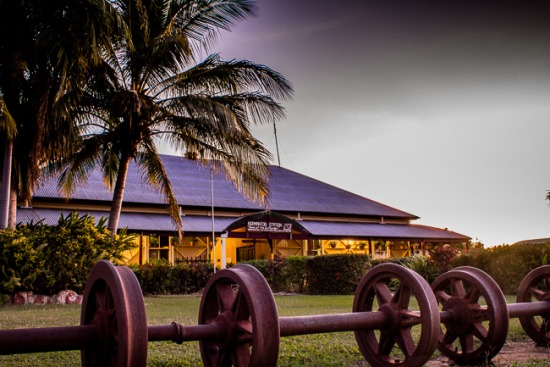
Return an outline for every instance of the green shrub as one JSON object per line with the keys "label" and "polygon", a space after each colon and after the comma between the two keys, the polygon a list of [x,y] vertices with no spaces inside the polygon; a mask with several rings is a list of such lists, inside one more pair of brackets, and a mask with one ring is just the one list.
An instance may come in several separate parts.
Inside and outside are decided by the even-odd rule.
{"label": "green shrub", "polygon": [[420,275],[430,284],[438,277],[441,273],[440,269],[433,259],[427,256],[413,256],[407,258],[403,265],[408,268],[416,272]]}
{"label": "green shrub", "polygon": [[281,257],[277,257],[273,260],[252,260],[244,262],[254,267],[260,271],[269,284],[273,292],[279,292],[284,291],[285,284],[285,280],[283,278],[283,269],[285,266],[285,259]]}
{"label": "green shrub", "polygon": [[492,247],[485,249],[476,249],[455,258],[452,263],[454,267],[461,266],[473,266],[485,271],[497,282],[504,293],[509,294],[515,294],[522,279],[526,276],[528,272],[535,268],[546,264],[550,251],[550,243],[542,244],[529,244],[507,245]]}
{"label": "green shrub", "polygon": [[359,255],[348,254],[344,255],[327,255],[308,258],[306,263],[308,284],[310,294],[323,295],[336,294],[353,294],[356,288],[370,264],[370,257],[365,255]]}
{"label": "green shrub", "polygon": [[307,284],[306,279],[307,275],[306,264],[307,257],[300,256],[284,257],[277,256],[272,260],[254,260],[243,262],[253,266],[260,271],[269,284],[273,292],[302,293],[306,291]]}
{"label": "green shrub", "polygon": [[446,272],[452,268],[452,260],[456,257],[458,253],[457,249],[449,245],[439,245],[429,250],[429,254],[431,259],[438,270],[439,274]]}
{"label": "green shrub", "polygon": [[308,258],[305,256],[291,256],[287,257],[277,256],[272,260],[254,260],[243,262],[253,266],[260,271],[269,284],[270,287],[273,292],[302,293],[307,292],[307,283],[306,279],[307,275],[306,262]]}
{"label": "green shrub", "polygon": [[172,277],[172,266],[165,260],[159,260],[150,262],[141,266],[133,265],[130,267],[134,272],[140,284],[143,295],[171,294],[174,287]]}
{"label": "green shrub", "polygon": [[188,294],[197,292],[204,288],[208,280],[213,275],[213,267],[211,264],[197,263],[171,265],[165,260],[151,262],[143,265],[131,265],[130,267],[134,272],[139,282],[144,295]]}
{"label": "green shrub", "polygon": [[407,264],[408,258],[407,258],[388,257],[390,258],[383,258],[373,259],[370,261],[372,267],[383,263],[391,263],[404,266]]}
{"label": "green shrub", "polygon": [[79,217],[77,213],[72,213],[66,216],[61,215],[56,226],[45,226],[41,222],[18,226],[15,230],[0,231],[0,293],[11,293],[19,291],[31,291],[44,294],[54,294],[65,289],[71,289],[79,292],[83,290],[87,276],[92,266],[99,260],[105,259],[115,262],[121,259],[121,253],[134,246],[133,237],[122,231],[115,240],[111,239],[110,233],[105,226],[106,220],[102,218],[94,225],[94,217],[86,216]]}
{"label": "green shrub", "polygon": [[282,272],[283,278],[285,282],[285,291],[291,293],[303,293],[307,292],[307,261],[308,257],[302,256],[293,256],[291,257],[287,257],[285,261],[286,266],[284,267]]}
{"label": "green shrub", "polygon": [[461,266],[472,266],[487,272],[489,268],[489,264],[491,257],[491,252],[487,249],[481,248],[478,248],[465,252],[453,258],[452,263],[453,268]]}

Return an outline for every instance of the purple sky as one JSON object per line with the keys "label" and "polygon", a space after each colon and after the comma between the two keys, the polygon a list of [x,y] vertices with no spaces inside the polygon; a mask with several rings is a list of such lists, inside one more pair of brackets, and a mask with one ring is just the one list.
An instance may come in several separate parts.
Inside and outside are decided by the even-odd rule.
{"label": "purple sky", "polygon": [[[482,1],[452,0],[426,1],[358,0],[344,1],[294,0],[258,0],[259,15],[242,23],[231,33],[224,33],[214,48],[226,59],[246,59],[265,64],[282,73],[295,85],[295,98],[286,104],[287,118],[277,124],[282,166],[372,199],[420,216],[419,223],[448,228],[480,240],[488,246],[533,238],[550,237],[550,210],[544,198],[550,187],[550,1]],[[256,130],[257,136],[275,153],[273,126],[263,126]]]}

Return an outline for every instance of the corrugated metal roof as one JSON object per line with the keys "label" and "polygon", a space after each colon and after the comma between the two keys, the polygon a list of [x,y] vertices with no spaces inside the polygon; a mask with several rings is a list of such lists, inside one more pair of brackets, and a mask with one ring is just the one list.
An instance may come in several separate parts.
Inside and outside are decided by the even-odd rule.
{"label": "corrugated metal roof", "polygon": [[[416,216],[349,192],[290,170],[275,166],[270,166],[270,176],[269,180],[270,198],[267,209],[280,212],[290,212],[392,217],[416,220]],[[199,165],[197,161],[193,161],[177,156],[163,155],[162,159],[171,182],[179,204],[184,207],[211,207],[210,179],[210,169]],[[124,203],[165,205],[164,200],[157,190],[146,184],[136,166],[132,163],[128,174],[124,199]],[[246,200],[238,191],[232,183],[228,182],[223,175],[214,175],[214,207],[241,210],[266,210],[257,204]],[[75,189],[72,199],[110,202],[113,194],[104,186],[100,171],[96,169],[91,174],[88,181]],[[60,198],[55,181],[44,182],[34,193],[34,198]]]}
{"label": "corrugated metal roof", "polygon": [[[469,239],[469,237],[450,231],[422,225],[410,225],[346,222],[324,221],[310,221],[305,220],[297,222],[314,237],[353,237],[398,239],[402,238],[424,240],[453,240],[464,241]],[[120,218],[120,228],[126,227],[130,230],[136,232],[174,232],[175,230],[173,222],[168,214],[127,213],[123,211]],[[32,220],[36,223],[40,220],[49,225],[56,225],[61,214],[66,215],[71,211],[61,211],[54,209],[28,208],[20,208],[18,212],[18,222],[28,223]],[[212,218],[207,216],[183,216],[184,232],[201,233],[212,233]],[[218,234],[225,232],[227,228],[232,227],[244,219],[254,217],[215,217],[214,226],[214,231]],[[80,215],[89,214],[97,219],[101,217],[108,217],[109,212],[91,211],[80,211]]]}
{"label": "corrugated metal roof", "polygon": [[[168,214],[133,213],[123,212],[120,217],[119,228],[127,228],[134,232],[176,232],[175,225]],[[19,208],[17,215],[17,223],[37,222],[43,220],[44,224],[51,225],[57,224],[61,214],[65,216],[71,213],[71,210],[63,210],[35,208]],[[211,217],[203,216],[183,216],[182,219],[184,232],[190,232],[211,233],[212,229],[212,222]],[[214,226],[214,232],[221,233],[237,218],[223,217],[215,217]],[[110,212],[94,211],[84,211],[80,210],[79,215],[84,215],[88,214],[98,220],[102,217],[108,217]]]}
{"label": "corrugated metal roof", "polygon": [[421,225],[412,225],[365,223],[349,222],[307,221],[304,220],[299,223],[315,236],[326,237],[332,236],[337,237],[393,238],[399,238],[433,240],[461,240],[465,241],[470,238],[463,235],[452,231]]}

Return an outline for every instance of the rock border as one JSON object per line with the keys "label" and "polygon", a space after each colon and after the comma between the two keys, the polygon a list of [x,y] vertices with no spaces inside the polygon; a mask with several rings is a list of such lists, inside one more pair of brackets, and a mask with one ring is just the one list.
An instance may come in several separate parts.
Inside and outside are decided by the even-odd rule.
{"label": "rock border", "polygon": [[18,292],[13,296],[11,300],[11,304],[16,306],[31,305],[61,304],[82,304],[83,296],[78,294],[74,291],[70,290],[64,290],[52,296],[40,295],[34,295],[33,292]]}

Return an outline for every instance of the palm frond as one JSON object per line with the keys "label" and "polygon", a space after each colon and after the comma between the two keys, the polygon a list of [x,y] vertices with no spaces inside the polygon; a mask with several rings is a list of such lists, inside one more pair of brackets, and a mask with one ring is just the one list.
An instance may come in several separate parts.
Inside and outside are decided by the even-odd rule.
{"label": "palm frond", "polygon": [[183,229],[182,221],[180,216],[179,205],[173,191],[173,187],[158,153],[153,141],[147,138],[141,152],[138,153],[136,160],[139,168],[147,178],[147,182],[155,187],[159,188],[168,205],[169,212],[173,221],[177,228],[179,236],[182,237]]}
{"label": "palm frond", "polygon": [[259,65],[249,61],[238,60],[224,61],[216,54],[212,54],[202,62],[187,70],[165,80],[161,92],[165,92],[170,89],[176,90],[181,94],[233,94],[252,91],[269,95],[278,100],[289,100],[293,94],[292,84],[281,74],[264,65]]}
{"label": "palm frond", "polygon": [[211,47],[219,29],[230,30],[236,23],[245,19],[255,14],[257,7],[253,0],[194,0],[190,1],[182,0],[173,0],[170,12],[170,17],[173,27],[180,29],[185,35],[199,42],[206,47]]}
{"label": "palm frond", "polygon": [[3,96],[0,95],[0,132],[5,135],[8,139],[13,139],[17,134],[17,130],[16,123],[8,108],[5,103]]}
{"label": "palm frond", "polygon": [[100,162],[100,160],[104,137],[100,136],[94,136],[83,141],[79,150],[68,160],[62,163],[63,170],[61,172],[58,179],[58,187],[61,193],[66,197],[70,197],[75,188],[79,185],[86,182],[90,173]]}

